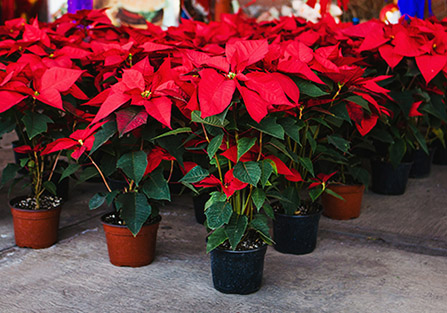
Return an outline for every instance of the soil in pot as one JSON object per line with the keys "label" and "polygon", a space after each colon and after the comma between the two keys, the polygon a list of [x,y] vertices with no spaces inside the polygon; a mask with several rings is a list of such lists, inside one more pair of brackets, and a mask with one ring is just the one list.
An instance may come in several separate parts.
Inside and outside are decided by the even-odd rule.
{"label": "soil in pot", "polygon": [[299,255],[311,253],[316,248],[319,222],[323,208],[314,202],[312,205],[303,206],[295,215],[291,215],[283,214],[281,208],[275,205],[273,207],[275,210],[275,218],[273,221],[273,231],[274,249],[282,253]]}
{"label": "soil in pot", "polygon": [[322,200],[323,211],[323,215],[330,218],[340,220],[346,220],[355,218],[359,217],[361,209],[361,205],[365,187],[364,185],[350,185],[336,184],[332,184],[327,187],[342,197],[344,200],[335,197],[327,193],[324,193],[321,198]]}
{"label": "soil in pot", "polygon": [[433,160],[434,154],[434,149],[430,149],[428,154],[426,154],[423,150],[419,149],[418,149],[414,151],[412,155],[412,159],[413,163],[409,174],[409,177],[414,178],[424,178],[429,176],[431,171],[431,165]]}
{"label": "soil in pot", "polygon": [[11,200],[10,204],[14,227],[15,239],[17,246],[22,247],[27,247],[37,249],[46,248],[51,246],[56,243],[62,202],[60,198],[53,196],[47,196],[45,195],[41,197],[41,209],[37,210],[33,209],[35,206],[35,199],[32,197],[18,197]]}
{"label": "soil in pot", "polygon": [[259,239],[249,239],[241,242],[235,251],[231,250],[229,244],[225,243],[210,252],[212,277],[214,288],[222,293],[233,294],[248,294],[253,293],[259,290],[262,284],[264,261],[267,246]]}
{"label": "soil in pot", "polygon": [[400,164],[395,169],[392,164],[378,160],[373,160],[371,163],[371,171],[372,181],[371,190],[376,193],[380,194],[389,195],[400,195],[405,193],[406,188],[410,171],[412,166],[412,162],[404,162]]}
{"label": "soil in pot", "polygon": [[147,221],[142,227],[139,233],[135,237],[119,218],[115,212],[111,212],[102,216],[101,219],[106,237],[107,244],[110,262],[117,266],[141,267],[152,263],[155,257],[156,241],[159,224],[161,220],[161,216],[157,215],[157,216]]}

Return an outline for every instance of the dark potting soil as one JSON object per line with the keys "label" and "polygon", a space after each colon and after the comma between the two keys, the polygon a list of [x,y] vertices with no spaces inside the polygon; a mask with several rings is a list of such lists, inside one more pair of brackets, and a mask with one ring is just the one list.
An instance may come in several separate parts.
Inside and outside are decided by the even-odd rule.
{"label": "dark potting soil", "polygon": [[55,208],[61,205],[62,201],[62,198],[57,196],[49,195],[42,195],[40,198],[40,208],[38,209],[36,207],[36,200],[35,198],[31,196],[24,198],[20,199],[17,203],[13,203],[13,207],[18,208],[16,209],[34,210],[47,210]]}
{"label": "dark potting soil", "polygon": [[[321,205],[317,203],[313,202],[305,202],[307,203],[300,204],[300,206],[295,210],[294,215],[310,215],[318,213],[321,209]],[[284,209],[279,202],[272,203],[272,207],[275,213],[281,214],[285,214],[285,210]]]}
{"label": "dark potting soil", "polygon": [[[114,225],[125,226],[126,224],[119,216],[116,212],[112,212],[102,217],[103,222]],[[148,225],[155,224],[161,220],[161,215],[156,215],[158,216],[150,216],[143,225]]]}
{"label": "dark potting soil", "polygon": [[[235,250],[236,251],[244,251],[257,249],[267,244],[262,240],[260,236],[257,232],[253,230],[249,230],[241,241],[237,246]],[[217,248],[224,250],[232,250],[230,244],[228,240],[227,240]]]}

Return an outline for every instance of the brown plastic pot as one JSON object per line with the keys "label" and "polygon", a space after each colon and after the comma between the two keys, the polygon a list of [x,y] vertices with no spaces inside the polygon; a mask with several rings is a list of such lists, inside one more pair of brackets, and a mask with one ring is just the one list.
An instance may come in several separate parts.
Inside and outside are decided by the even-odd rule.
{"label": "brown plastic pot", "polygon": [[101,219],[106,237],[107,244],[110,262],[114,265],[121,266],[138,267],[148,265],[154,260],[155,254],[157,233],[161,217],[156,223],[148,225],[143,225],[139,233],[134,237],[130,230],[126,226],[116,225],[104,222],[104,218],[110,213],[107,213]]}
{"label": "brown plastic pot", "polygon": [[329,194],[324,193],[322,197],[323,215],[330,218],[340,220],[346,220],[355,218],[359,217],[361,209],[361,205],[365,187],[364,185],[352,185],[332,184],[327,187],[345,199],[343,200],[339,199]]}
{"label": "brown plastic pot", "polygon": [[14,206],[17,202],[26,197],[19,197],[11,200],[10,203],[11,211],[13,218],[14,232],[16,245],[20,247],[26,247],[36,249],[40,249],[49,247],[56,243],[58,231],[61,206],[47,210],[35,210],[19,209]]}

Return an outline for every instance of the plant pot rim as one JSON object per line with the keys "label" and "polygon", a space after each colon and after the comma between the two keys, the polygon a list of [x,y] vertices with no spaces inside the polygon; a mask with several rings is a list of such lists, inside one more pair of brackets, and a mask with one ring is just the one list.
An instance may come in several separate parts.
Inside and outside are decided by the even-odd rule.
{"label": "plant pot rim", "polygon": [[[113,212],[108,212],[102,215],[100,219],[100,220],[103,225],[107,225],[119,228],[129,228],[125,225],[118,225],[111,223],[105,222],[104,220],[106,216],[116,213],[116,212],[111,211]],[[162,219],[161,215],[159,215],[153,219],[155,221],[149,224],[143,224],[143,226],[141,227],[148,226],[158,224]]]}
{"label": "plant pot rim", "polygon": [[228,249],[224,249],[217,247],[214,249],[210,251],[210,253],[216,251],[228,253],[235,254],[240,254],[256,252],[265,249],[267,249],[269,245],[267,244],[263,244],[261,247],[253,249],[239,251],[235,250]]}
{"label": "plant pot rim", "polygon": [[294,218],[303,218],[310,217],[314,216],[321,215],[323,211],[323,208],[321,204],[318,204],[318,208],[319,207],[317,212],[311,214],[301,215],[291,215],[283,213],[274,213],[275,216],[287,217]]}
{"label": "plant pot rim", "polygon": [[46,212],[54,210],[57,210],[61,208],[63,204],[63,201],[61,200],[59,205],[48,209],[40,209],[36,210],[32,209],[27,209],[17,208],[14,204],[23,199],[25,199],[33,196],[21,195],[23,196],[18,196],[13,198],[9,200],[9,207],[17,211],[26,212],[37,212],[35,213],[42,212]]}

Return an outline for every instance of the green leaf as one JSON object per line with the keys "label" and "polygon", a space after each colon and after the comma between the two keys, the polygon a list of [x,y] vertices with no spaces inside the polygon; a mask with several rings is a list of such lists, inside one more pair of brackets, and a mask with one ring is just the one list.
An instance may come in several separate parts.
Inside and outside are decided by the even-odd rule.
{"label": "green leaf", "polygon": [[402,139],[398,139],[393,143],[395,144],[390,145],[389,150],[390,161],[392,165],[396,168],[401,162],[406,152],[406,145],[404,140]]}
{"label": "green leaf", "polygon": [[5,183],[15,178],[15,177],[17,173],[21,168],[20,166],[14,163],[11,163],[7,164],[2,173],[1,185],[3,186]]}
{"label": "green leaf", "polygon": [[270,236],[269,232],[269,228],[267,219],[264,215],[258,214],[256,214],[254,219],[250,222],[249,226],[257,231],[260,235],[263,240],[264,241],[268,244],[272,244],[273,242]]}
{"label": "green leaf", "polygon": [[354,180],[366,186],[368,186],[369,185],[370,177],[369,171],[363,168],[359,167],[350,167],[349,170],[350,175],[352,176]]}
{"label": "green leaf", "polygon": [[201,113],[198,111],[193,111],[191,115],[191,121],[194,122],[212,126],[222,128],[229,124],[228,120],[224,119],[223,120],[221,119],[217,116],[213,116],[207,117],[203,120],[200,116]]}
{"label": "green leaf", "polygon": [[267,202],[265,202],[263,208],[266,215],[271,218],[274,219],[274,211],[271,205]]}
{"label": "green leaf", "polygon": [[197,165],[188,172],[184,177],[179,180],[179,182],[190,183],[195,183],[200,181],[209,176],[209,172],[205,169],[204,169],[199,165]]}
{"label": "green leaf", "polygon": [[53,121],[47,116],[46,115],[27,111],[27,112],[24,117],[23,115],[22,122],[24,123],[27,135],[30,140],[34,138],[36,136],[47,131],[48,127],[47,126],[48,123],[53,123]]}
{"label": "green leaf", "polygon": [[327,136],[329,144],[331,144],[341,151],[346,153],[347,152],[349,151],[350,147],[350,141],[347,140],[338,135]]}
{"label": "green leaf", "polygon": [[149,199],[162,200],[166,200],[170,201],[171,199],[169,187],[167,182],[163,175],[163,171],[162,168],[158,168],[150,174],[147,181],[143,185],[142,189],[144,193]]}
{"label": "green leaf", "polygon": [[92,210],[99,208],[104,202],[106,199],[106,195],[103,193],[97,193],[93,195],[89,202],[89,209]]}
{"label": "green leaf", "polygon": [[346,107],[346,102],[342,101],[343,102],[338,103],[331,108],[330,111],[338,118],[348,122],[350,124],[352,124],[352,121],[349,115],[348,111]]}
{"label": "green leaf", "polygon": [[79,177],[78,184],[86,181],[94,177],[99,175],[97,169],[94,167],[87,167],[80,173]]}
{"label": "green leaf", "polygon": [[253,202],[258,211],[262,208],[264,204],[266,199],[266,195],[263,189],[259,188],[257,188],[253,190],[252,195]]}
{"label": "green leaf", "polygon": [[284,130],[282,126],[276,122],[277,118],[275,117],[266,117],[259,123],[249,123],[249,127],[250,126],[264,133],[272,136],[273,137],[280,139],[284,139]]}
{"label": "green leaf", "polygon": [[325,191],[328,194],[343,201],[345,201],[345,199],[340,195],[336,193],[332,190],[330,188],[326,188]]}
{"label": "green leaf", "polygon": [[210,193],[210,197],[205,204],[204,208],[205,212],[209,207],[215,203],[220,202],[225,202],[227,199],[226,195],[224,193],[217,191],[215,191]]}
{"label": "green leaf", "polygon": [[247,183],[251,185],[256,186],[259,181],[261,177],[261,169],[258,163],[253,161],[248,161],[250,162],[239,162],[235,165],[233,173],[234,177],[238,179],[243,182]]}
{"label": "green leaf", "polygon": [[290,154],[288,150],[284,144],[278,140],[274,138],[267,143],[270,145],[271,145],[277,149],[285,155],[292,160],[294,160],[294,157]]}
{"label": "green leaf", "polygon": [[312,152],[315,152],[317,147],[317,143],[315,139],[313,137],[310,132],[307,132],[306,134],[306,138],[309,143],[309,144],[311,148]]}
{"label": "green leaf", "polygon": [[208,253],[216,248],[227,240],[228,238],[224,228],[219,228],[212,232],[210,236],[209,235],[207,239],[206,253]]}
{"label": "green leaf", "polygon": [[127,153],[120,157],[117,163],[117,167],[123,170],[126,176],[132,180],[138,185],[144,175],[147,165],[147,154],[143,151],[137,151],[133,152]]}
{"label": "green leaf", "polygon": [[345,99],[347,101],[349,101],[359,105],[368,112],[370,112],[370,110],[369,106],[368,101],[367,101],[361,97],[357,95],[353,95],[355,96],[350,96]]}
{"label": "green leaf", "polygon": [[222,143],[224,135],[222,134],[220,134],[218,135],[212,139],[208,145],[207,150],[207,152],[209,159],[212,159],[218,150]]}
{"label": "green leaf", "polygon": [[311,198],[312,202],[314,202],[321,196],[324,191],[324,189],[320,186],[316,186],[318,187],[313,188],[309,191],[309,195]]}
{"label": "green leaf", "polygon": [[412,124],[410,124],[410,127],[416,139],[420,146],[427,155],[429,154],[429,153],[425,138],[424,137],[420,132],[418,128]]}
{"label": "green leaf", "polygon": [[121,191],[119,190],[113,190],[113,191],[108,193],[105,198],[105,199],[107,203],[107,205],[111,205],[113,201],[116,197]]}
{"label": "green leaf", "polygon": [[22,167],[22,168],[26,166],[31,159],[29,158],[21,158],[20,161],[20,167]]}
{"label": "green leaf", "polygon": [[237,161],[246,153],[253,147],[256,141],[256,138],[251,138],[243,137],[245,138],[240,138],[237,142]]}
{"label": "green leaf", "polygon": [[13,131],[16,126],[16,121],[12,118],[4,118],[0,119],[0,137],[9,132]]}
{"label": "green leaf", "polygon": [[91,150],[89,154],[91,155],[99,148],[105,143],[117,132],[117,128],[116,121],[112,120],[112,121],[105,123],[107,124],[102,125],[101,129],[96,133],[94,137],[95,139]]}
{"label": "green leaf", "polygon": [[154,140],[168,136],[175,135],[182,133],[191,133],[192,131],[190,127],[182,127],[184,128],[180,128],[169,131],[162,134],[151,139],[150,139],[151,141]]}
{"label": "green leaf", "polygon": [[77,164],[69,164],[67,168],[63,171],[60,180],[59,178],[59,182],[60,182],[67,177],[68,177],[78,171],[81,167],[81,165]]}
{"label": "green leaf", "polygon": [[133,192],[129,193],[120,194],[115,200],[116,208],[121,211],[120,217],[125,221],[126,225],[135,237],[140,230],[143,225],[147,220],[151,214],[152,208],[148,202],[146,196],[140,193]]}
{"label": "green leaf", "polygon": [[285,119],[280,120],[280,122],[285,132],[289,137],[300,145],[301,145],[300,138],[300,130],[304,127],[297,125],[297,121],[291,118],[283,118]]}
{"label": "green leaf", "polygon": [[315,176],[314,173],[313,165],[312,161],[309,158],[299,157],[298,156],[300,164],[314,177]]}
{"label": "green leaf", "polygon": [[228,223],[231,217],[233,211],[230,203],[226,202],[214,202],[210,207],[206,209],[205,214],[207,218],[207,224],[210,229],[216,229]]}
{"label": "green leaf", "polygon": [[225,228],[225,232],[229,240],[231,247],[234,251],[244,235],[246,229],[248,225],[248,217],[244,215],[238,215],[237,213],[233,213],[228,224]]}
{"label": "green leaf", "polygon": [[43,181],[43,185],[42,183],[44,189],[50,192],[51,194],[56,195],[57,195],[57,189],[55,184],[51,181],[45,181],[44,183]]}
{"label": "green leaf", "polygon": [[297,85],[300,91],[300,93],[307,95],[313,98],[324,96],[329,94],[320,89],[315,83],[311,83],[305,80],[299,79],[293,79]]}
{"label": "green leaf", "polygon": [[269,179],[273,172],[273,167],[271,163],[267,160],[263,160],[259,162],[259,163],[261,170],[261,179],[260,177],[261,186],[264,188],[268,182]]}
{"label": "green leaf", "polygon": [[170,155],[174,157],[180,166],[183,167],[183,157],[184,149],[180,148],[183,146],[183,138],[180,136],[175,136],[171,137],[164,137],[157,140],[157,142],[160,146],[168,151]]}

